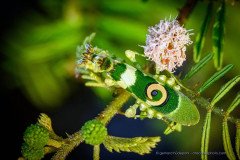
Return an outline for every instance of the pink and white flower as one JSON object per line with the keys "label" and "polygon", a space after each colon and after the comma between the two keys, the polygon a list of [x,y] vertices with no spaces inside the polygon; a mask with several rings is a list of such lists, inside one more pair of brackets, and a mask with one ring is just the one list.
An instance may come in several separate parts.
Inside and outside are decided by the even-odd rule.
{"label": "pink and white flower", "polygon": [[174,19],[173,21],[161,20],[159,24],[155,25],[156,26],[149,27],[146,42],[146,46],[143,46],[145,56],[156,63],[156,68],[160,71],[167,70],[171,72],[175,72],[173,71],[178,67],[182,66],[182,64],[186,59],[186,55],[185,53],[186,49],[186,45],[188,45],[192,43],[191,39],[190,38],[191,33],[180,25],[177,20]]}

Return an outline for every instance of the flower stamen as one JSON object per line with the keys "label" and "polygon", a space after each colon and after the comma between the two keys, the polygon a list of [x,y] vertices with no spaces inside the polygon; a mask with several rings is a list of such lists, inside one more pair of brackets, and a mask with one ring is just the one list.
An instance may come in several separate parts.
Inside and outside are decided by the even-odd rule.
{"label": "flower stamen", "polygon": [[147,35],[146,46],[143,47],[145,56],[156,63],[156,68],[160,71],[167,70],[173,73],[176,68],[181,66],[182,64],[186,59],[185,50],[186,52],[186,45],[188,45],[192,43],[189,36],[191,35],[190,30],[187,30],[181,26],[180,25],[177,20],[174,19],[173,21],[161,20],[160,23],[152,27],[149,27],[148,32],[149,30],[149,34]]}

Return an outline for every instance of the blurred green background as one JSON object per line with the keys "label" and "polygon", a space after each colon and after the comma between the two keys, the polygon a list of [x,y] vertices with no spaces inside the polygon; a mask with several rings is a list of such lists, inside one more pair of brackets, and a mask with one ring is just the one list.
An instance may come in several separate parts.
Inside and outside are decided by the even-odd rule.
{"label": "blurred green background", "polygon": [[[20,154],[21,135],[26,126],[35,122],[40,112],[45,112],[52,116],[57,132],[63,136],[65,132],[72,133],[79,129],[85,121],[97,115],[112,98],[107,90],[86,88],[81,80],[76,79],[74,74],[75,60],[75,52],[77,45],[82,43],[83,39],[92,32],[96,32],[94,43],[99,47],[105,49],[119,57],[124,58],[124,51],[130,49],[143,53],[143,49],[138,45],[144,45],[148,27],[157,24],[161,19],[178,16],[178,9],[184,5],[185,0],[150,0],[146,1],[138,0],[58,0],[49,1],[45,0],[27,1],[21,2],[14,0],[1,4],[1,42],[0,46],[1,56],[1,89],[5,103],[4,107],[15,122],[8,124],[13,126],[15,137],[12,142],[16,144],[14,150],[15,160]],[[191,127],[184,127],[182,133],[174,133],[167,137],[162,134],[166,125],[158,120],[135,121],[120,117],[114,119],[110,126],[110,130],[113,135],[125,136],[160,135],[163,139],[151,155],[141,156],[133,154],[111,154],[103,150],[103,159],[117,158],[122,159],[158,159],[162,157],[154,152],[165,151],[180,151],[187,152],[200,151],[201,128],[205,111],[200,108],[202,120],[198,125]],[[234,5],[227,3],[226,28],[223,64],[234,64],[235,68],[205,92],[204,96],[210,99],[219,90],[222,85],[235,76],[240,73],[239,53],[240,21],[240,6],[239,2]],[[199,31],[204,18],[207,5],[207,1],[199,1],[196,7],[184,25],[188,29],[192,29],[194,34],[191,38],[195,42],[195,36]],[[221,118],[213,116],[213,124],[210,145],[210,151],[223,151],[221,133]],[[187,83],[193,88],[203,82],[216,71],[212,62]],[[219,103],[219,107],[226,108],[231,102],[239,90],[240,86],[238,85]],[[186,73],[193,64],[192,57],[193,44],[187,48],[187,61],[181,69],[182,74]],[[203,51],[204,55],[212,51],[211,29],[207,32],[207,37]],[[91,159],[91,148],[85,146],[78,151],[85,150],[86,154],[74,152],[73,157]],[[197,155],[189,156],[179,156],[173,155],[166,158],[173,159],[182,159],[201,158]],[[230,126],[234,136],[234,125]],[[226,157],[212,156],[211,159]],[[238,116],[239,108],[233,115]],[[215,7],[219,5],[217,1]]]}

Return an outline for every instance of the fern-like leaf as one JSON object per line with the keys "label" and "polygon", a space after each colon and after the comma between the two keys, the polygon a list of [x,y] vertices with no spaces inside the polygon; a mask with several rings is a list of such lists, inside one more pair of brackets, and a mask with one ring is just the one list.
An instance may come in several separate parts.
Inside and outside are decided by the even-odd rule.
{"label": "fern-like leaf", "polygon": [[223,134],[222,132],[223,136],[223,141],[224,149],[228,158],[231,160],[236,160],[236,158],[234,154],[233,148],[231,143],[230,134],[229,136],[229,131],[227,123],[227,120],[224,120],[223,123]]}
{"label": "fern-like leaf", "polygon": [[230,64],[226,66],[221,70],[217,72],[212,76],[199,88],[198,93],[201,93],[211,86],[212,84],[222,77],[229,71],[234,67],[232,66],[234,65]]}
{"label": "fern-like leaf", "polygon": [[[235,160],[236,158],[234,154],[233,148],[231,142],[231,140],[228,127],[227,120],[227,119],[229,115],[240,103],[240,95],[238,92],[238,94],[231,104],[228,108],[226,112],[225,116],[223,120],[223,133],[222,131],[223,139],[224,149],[228,158],[231,160]],[[238,138],[237,134],[239,134],[237,130],[236,136],[236,151],[238,155],[239,153],[239,136]],[[231,86],[232,83],[229,83],[230,81],[235,82],[235,81],[232,81],[238,77],[239,79],[239,75],[228,82],[225,86],[228,84],[228,86]],[[237,125],[237,129],[238,131],[238,127]],[[234,83],[236,84],[238,82]],[[224,90],[222,91],[223,93],[224,91]],[[221,90],[222,90],[221,88],[220,92]]]}
{"label": "fern-like leaf", "polygon": [[157,142],[161,141],[160,140],[160,137],[142,137],[126,138],[110,136],[109,135],[103,143],[107,150],[111,152],[114,150],[114,151],[119,152],[123,151],[124,152],[133,152],[142,155],[149,153],[150,153],[151,149],[156,147]]}
{"label": "fern-like leaf", "polygon": [[235,142],[236,152],[239,160],[240,158],[240,122],[239,120],[236,124],[236,140],[235,138],[236,144]]}
{"label": "fern-like leaf", "polygon": [[42,113],[41,113],[38,120],[38,123],[50,131],[53,131],[52,127],[52,123],[51,120],[46,114]]}
{"label": "fern-like leaf", "polygon": [[208,159],[207,154],[204,153],[207,153],[208,152],[209,142],[210,133],[211,117],[211,112],[207,112],[207,113],[204,124],[203,129],[201,143],[201,151],[203,154],[201,154],[201,158],[202,160],[206,160]]}
{"label": "fern-like leaf", "polygon": [[226,83],[217,93],[211,102],[212,107],[213,106],[225,95],[227,94],[225,93],[228,93],[233,86],[237,84],[240,80],[240,76],[239,75],[235,77]]}
{"label": "fern-like leaf", "polygon": [[38,119],[38,123],[42,126],[46,128],[49,132],[50,136],[52,139],[62,141],[63,139],[63,138],[57,135],[54,131],[52,127],[52,123],[51,118],[46,115],[47,114],[41,113]]}
{"label": "fern-like leaf", "polygon": [[233,101],[228,109],[227,108],[226,114],[230,114],[240,103],[240,92],[239,92]]}
{"label": "fern-like leaf", "polygon": [[212,15],[213,5],[211,1],[210,1],[207,8],[207,14],[206,12],[205,18],[201,27],[201,31],[197,34],[195,43],[193,53],[194,53],[193,58],[196,63],[199,62],[199,61],[201,57],[201,52],[204,45],[205,40],[205,36],[207,32],[208,27],[210,23],[211,17],[212,19]]}
{"label": "fern-like leaf", "polygon": [[224,33],[225,15],[225,1],[223,0],[221,5],[218,10],[216,14],[216,16],[213,28],[213,36],[212,34],[213,40],[213,48],[214,58],[213,56],[215,68],[218,70],[220,70],[222,66],[223,53],[223,49]]}
{"label": "fern-like leaf", "polygon": [[212,59],[213,55],[211,53],[206,56],[195,65],[191,68],[191,69],[185,76],[183,80],[187,80],[189,79],[194,75],[201,69],[206,65],[204,64],[206,64]]}

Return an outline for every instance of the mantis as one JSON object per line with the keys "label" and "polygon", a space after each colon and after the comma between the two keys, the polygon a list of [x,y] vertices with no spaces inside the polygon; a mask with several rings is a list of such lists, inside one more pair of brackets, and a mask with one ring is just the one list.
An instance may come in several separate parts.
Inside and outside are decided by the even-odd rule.
{"label": "mantis", "polygon": [[[181,87],[175,82],[174,78],[167,78],[167,76],[158,74],[154,75],[151,75],[131,65],[126,63],[122,60],[112,56],[107,52],[100,49],[96,47],[92,47],[89,42],[92,36],[89,37],[78,49],[78,56],[77,67],[76,71],[79,73],[90,72],[95,75],[101,74],[103,78],[102,86],[109,87],[122,88],[128,91],[136,100],[134,104],[128,108],[125,112],[125,117],[139,118],[155,118],[170,122],[172,123],[168,126],[172,129],[180,131],[182,125],[187,126],[195,125],[199,122],[200,116],[199,112],[197,108],[193,102],[186,96],[181,92]],[[83,78],[88,79],[92,81],[94,76],[90,77],[84,75]],[[140,110],[140,114],[136,115],[138,108]],[[169,132],[165,132],[168,134],[171,132],[168,127]],[[129,59],[134,62],[135,60],[131,58]]]}

